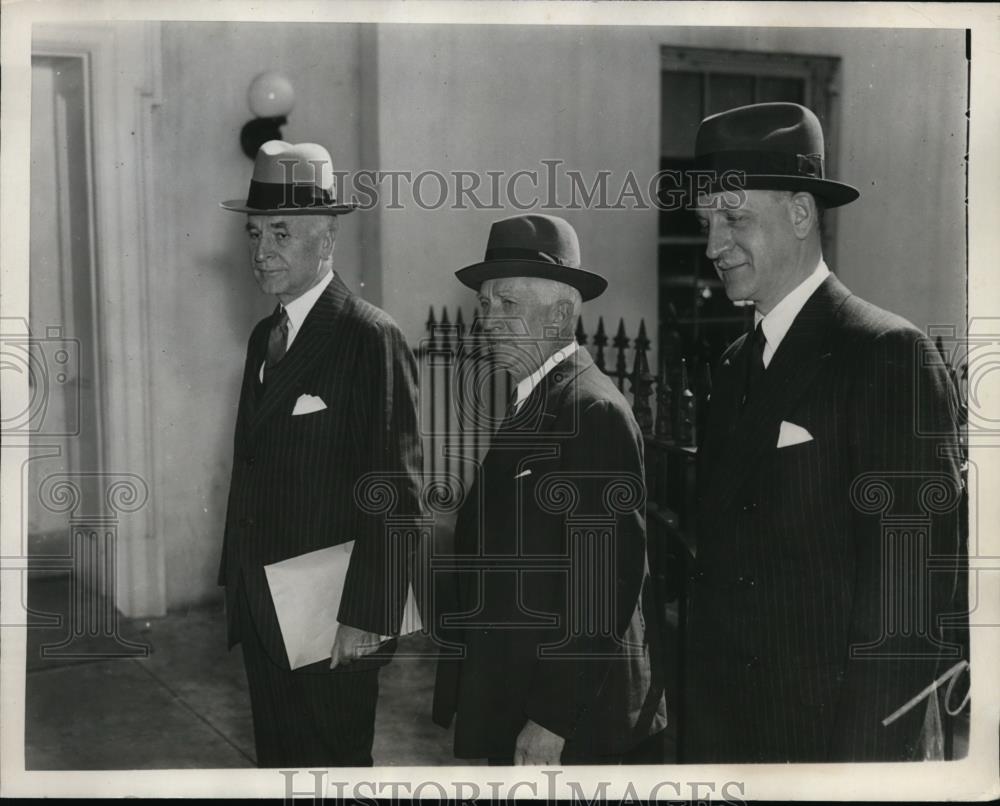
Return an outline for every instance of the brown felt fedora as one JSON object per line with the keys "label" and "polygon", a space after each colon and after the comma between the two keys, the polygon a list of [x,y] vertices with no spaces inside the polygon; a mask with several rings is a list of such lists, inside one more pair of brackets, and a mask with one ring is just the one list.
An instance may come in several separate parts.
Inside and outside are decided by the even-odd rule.
{"label": "brown felt fedora", "polygon": [[814,195],[821,206],[829,208],[844,205],[857,199],[860,194],[856,187],[826,178],[824,171],[825,144],[821,123],[812,111],[798,104],[782,102],[770,102],[734,108],[708,117],[701,122],[696,137],[695,166],[698,171],[710,171],[717,175],[712,190],[718,188],[720,175],[728,171],[739,171],[743,176],[735,175],[728,189],[805,191]]}
{"label": "brown felt fedora", "polygon": [[330,155],[323,146],[313,143],[292,144],[281,140],[271,140],[264,143],[257,152],[247,199],[222,202],[220,206],[229,211],[261,215],[334,215],[350,213],[357,205],[338,203],[336,180]]}
{"label": "brown felt fedora", "polygon": [[477,291],[484,280],[513,277],[535,277],[558,281],[576,288],[584,301],[596,298],[607,288],[607,280],[599,274],[580,268],[580,249],[576,231],[566,220],[555,216],[532,214],[511,217],[494,222],[490,231],[484,260],[456,271],[456,276],[464,284]]}

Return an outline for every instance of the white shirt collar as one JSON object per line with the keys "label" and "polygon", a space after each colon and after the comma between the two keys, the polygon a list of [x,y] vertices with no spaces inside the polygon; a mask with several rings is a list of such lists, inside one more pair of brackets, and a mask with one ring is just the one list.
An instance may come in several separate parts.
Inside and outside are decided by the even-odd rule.
{"label": "white shirt collar", "polygon": [[286,349],[290,346],[295,336],[314,305],[333,278],[333,270],[329,270],[317,284],[283,307],[289,317],[289,329]]}
{"label": "white shirt collar", "polygon": [[788,294],[765,316],[756,310],[754,316],[755,326],[762,322],[762,328],[766,342],[764,352],[763,360],[766,367],[803,306],[831,272],[822,257],[815,270],[793,290]]}
{"label": "white shirt collar", "polygon": [[517,384],[516,391],[515,408],[519,408],[522,403],[526,400],[533,390],[554,367],[573,354],[578,348],[578,344],[575,340],[561,348],[551,355],[537,370]]}

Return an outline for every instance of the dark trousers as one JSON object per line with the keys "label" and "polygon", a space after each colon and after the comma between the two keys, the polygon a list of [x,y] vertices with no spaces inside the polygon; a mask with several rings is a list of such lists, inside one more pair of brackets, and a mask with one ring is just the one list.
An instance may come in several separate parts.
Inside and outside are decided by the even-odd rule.
{"label": "dark trousers", "polygon": [[258,768],[295,767],[373,766],[372,751],[378,687],[378,669],[361,671],[328,671],[329,660],[293,671],[280,667],[269,658],[261,645],[244,600],[240,609],[240,637],[249,687]]}

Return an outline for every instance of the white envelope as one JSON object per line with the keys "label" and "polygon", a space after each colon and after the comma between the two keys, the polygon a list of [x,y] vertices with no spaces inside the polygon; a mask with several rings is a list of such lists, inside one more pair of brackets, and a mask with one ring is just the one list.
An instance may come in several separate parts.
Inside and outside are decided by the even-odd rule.
{"label": "white envelope", "polygon": [[302,415],[324,410],[328,407],[320,397],[302,393],[296,401],[295,405],[292,412],[292,416]]}
{"label": "white envelope", "polygon": [[787,421],[781,421],[777,447],[778,449],[812,441],[813,439],[812,435],[803,427]]}
{"label": "white envelope", "polygon": [[[338,627],[337,617],[354,541],[311,552],[272,564],[264,567],[291,669],[296,669],[331,657],[331,651]],[[422,624],[411,584],[408,590],[400,633],[404,635],[421,630]],[[382,640],[388,640],[393,636],[382,636]]]}

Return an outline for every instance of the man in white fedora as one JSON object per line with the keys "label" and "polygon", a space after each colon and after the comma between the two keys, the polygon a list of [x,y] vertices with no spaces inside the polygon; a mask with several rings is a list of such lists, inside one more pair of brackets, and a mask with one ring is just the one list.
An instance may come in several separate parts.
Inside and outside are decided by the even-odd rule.
{"label": "man in white fedora", "polygon": [[[233,468],[219,578],[225,589],[229,648],[241,642],[248,677],[258,766],[371,766],[379,668],[390,659],[395,642],[382,643],[381,636],[398,634],[407,582],[404,551],[393,544],[383,518],[359,507],[359,484],[375,477],[393,485],[397,495],[396,517],[418,513],[422,456],[417,427],[416,364],[399,328],[387,314],[353,294],[331,268],[340,215],[351,212],[354,206],[338,201],[330,154],[318,144],[269,141],[258,150],[247,200],[223,202],[224,209],[245,214],[250,264],[259,288],[278,299],[274,314],[258,323],[250,336],[236,424]],[[348,541],[355,541],[343,587],[331,657],[292,670],[264,567]]]}

